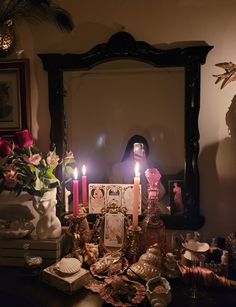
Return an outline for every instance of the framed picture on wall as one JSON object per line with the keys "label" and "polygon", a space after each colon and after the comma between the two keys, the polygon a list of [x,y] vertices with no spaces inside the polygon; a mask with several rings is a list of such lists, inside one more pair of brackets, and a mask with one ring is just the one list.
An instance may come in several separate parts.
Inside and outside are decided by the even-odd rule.
{"label": "framed picture on wall", "polygon": [[0,61],[0,135],[9,136],[14,135],[14,133],[23,129],[29,129],[29,113],[30,109],[29,100],[29,61],[26,59],[17,59],[15,60]]}

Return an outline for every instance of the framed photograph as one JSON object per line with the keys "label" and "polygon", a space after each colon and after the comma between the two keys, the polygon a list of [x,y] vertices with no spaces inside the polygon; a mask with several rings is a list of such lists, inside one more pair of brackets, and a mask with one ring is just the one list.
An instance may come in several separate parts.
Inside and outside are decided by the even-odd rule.
{"label": "framed photograph", "polygon": [[182,215],[184,212],[184,203],[183,199],[184,191],[184,180],[170,180],[169,183],[169,190],[170,200],[171,214],[174,215]]}
{"label": "framed photograph", "polygon": [[0,135],[9,136],[14,135],[14,133],[23,129],[29,129],[29,116],[30,112],[29,101],[29,61],[26,59],[15,59],[17,60],[0,61]]}
{"label": "framed photograph", "polygon": [[101,213],[101,209],[105,208],[106,192],[106,185],[100,184],[89,184],[89,213],[94,214],[99,214]]}
{"label": "framed photograph", "polygon": [[110,247],[122,247],[124,239],[124,215],[120,213],[112,214],[110,213],[106,213],[105,216],[104,235],[104,245]]}

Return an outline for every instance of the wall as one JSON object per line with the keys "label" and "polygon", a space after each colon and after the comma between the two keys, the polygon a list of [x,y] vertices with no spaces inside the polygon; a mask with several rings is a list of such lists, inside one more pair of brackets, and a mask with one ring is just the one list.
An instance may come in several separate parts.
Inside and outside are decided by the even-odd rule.
{"label": "wall", "polygon": [[[47,106],[47,74],[43,71],[41,62],[36,53],[55,52],[83,52],[97,44],[106,41],[112,34],[121,29],[122,26],[138,40],[143,40],[157,46],[165,45],[175,42],[204,41],[215,47],[208,55],[206,64],[202,67],[201,82],[201,107],[199,119],[200,139],[200,146],[199,165],[201,184],[201,210],[206,219],[206,224],[201,230],[202,235],[208,238],[217,235],[226,235],[230,232],[235,231],[236,193],[234,186],[236,174],[235,151],[235,136],[231,127],[232,136],[230,137],[225,117],[236,93],[236,83],[232,82],[221,91],[219,84],[215,85],[215,78],[211,75],[225,72],[221,68],[217,68],[215,64],[221,62],[236,62],[236,2],[232,0],[173,0],[169,1],[163,0],[87,0],[67,1],[57,0],[56,2],[72,13],[76,27],[73,32],[69,34],[60,32],[54,25],[46,23],[35,25],[27,24],[23,22],[18,25],[18,49],[24,49],[26,57],[30,58],[31,66],[31,77],[32,131],[39,145],[43,150],[48,148],[49,140],[49,116]],[[233,103],[230,110],[229,123],[234,124],[235,108]]]}

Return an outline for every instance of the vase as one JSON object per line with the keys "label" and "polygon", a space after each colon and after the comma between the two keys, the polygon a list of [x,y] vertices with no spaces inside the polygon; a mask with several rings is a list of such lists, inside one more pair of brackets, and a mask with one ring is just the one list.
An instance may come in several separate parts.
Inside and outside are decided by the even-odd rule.
{"label": "vase", "polygon": [[60,237],[61,235],[61,229],[62,231],[61,223],[59,219],[56,214],[56,207],[57,201],[56,197],[57,193],[57,188],[47,190],[41,198],[37,197],[34,197],[33,202],[34,209],[36,210],[39,215],[39,219],[36,225],[36,234],[38,238],[42,240],[47,239],[55,239]]}

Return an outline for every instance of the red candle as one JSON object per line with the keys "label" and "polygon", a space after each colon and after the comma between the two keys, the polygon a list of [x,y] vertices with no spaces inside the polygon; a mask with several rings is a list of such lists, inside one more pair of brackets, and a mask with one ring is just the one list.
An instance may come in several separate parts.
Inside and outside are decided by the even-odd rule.
{"label": "red candle", "polygon": [[134,186],[133,191],[133,218],[132,225],[134,229],[138,227],[138,212],[139,208],[140,192],[140,180],[139,163],[137,162],[136,161],[135,168]]}
{"label": "red candle", "polygon": [[82,202],[84,206],[87,206],[87,180],[86,171],[86,167],[84,164],[82,167],[82,175],[83,173],[82,178]]}
{"label": "red candle", "polygon": [[78,203],[79,197],[79,188],[78,171],[76,167],[74,170],[73,190],[73,212],[74,216],[78,216],[78,205],[79,201]]}

